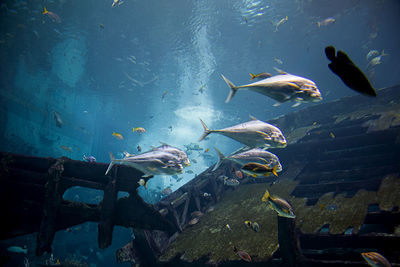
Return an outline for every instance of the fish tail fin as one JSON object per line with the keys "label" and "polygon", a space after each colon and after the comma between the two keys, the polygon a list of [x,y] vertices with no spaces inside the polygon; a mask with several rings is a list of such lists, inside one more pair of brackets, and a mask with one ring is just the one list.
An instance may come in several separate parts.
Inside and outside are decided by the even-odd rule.
{"label": "fish tail fin", "polygon": [[135,130],[137,129],[133,128],[133,132],[135,132]]}
{"label": "fish tail fin", "polygon": [[205,137],[211,133],[211,130],[209,129],[208,128],[204,122],[200,119],[200,121],[204,129],[204,132],[202,136],[200,137],[199,142],[203,140]]}
{"label": "fish tail fin", "polygon": [[227,103],[233,98],[236,93],[238,89],[238,87],[236,86],[224,76],[221,74],[222,77],[227,84],[230,88],[230,91],[228,96],[225,102],[226,103]]}
{"label": "fish tail fin", "polygon": [[268,190],[266,190],[262,198],[262,202],[267,202],[270,197],[270,194]]}
{"label": "fish tail fin", "polygon": [[48,13],[48,11],[46,7],[44,5],[44,11],[41,13],[44,15]]}
{"label": "fish tail fin", "polygon": [[218,155],[218,162],[217,162],[212,170],[213,171],[215,171],[221,164],[224,159],[226,159],[226,158],[222,153],[221,151],[214,147],[214,148]]}
{"label": "fish tail fin", "polygon": [[250,81],[251,81],[256,78],[256,75],[252,73],[249,73],[249,74],[251,77]]}
{"label": "fish tail fin", "polygon": [[111,162],[110,163],[105,173],[105,175],[107,175],[113,166],[115,162],[115,159],[112,153],[110,151],[109,153]]}
{"label": "fish tail fin", "polygon": [[277,171],[277,165],[275,165],[272,170],[272,173],[276,176],[278,176]]}
{"label": "fish tail fin", "polygon": [[319,22],[317,22],[318,27],[322,26],[321,25],[321,23]]}
{"label": "fish tail fin", "polygon": [[384,51],[384,48],[381,53],[381,56],[388,56],[390,54],[386,54]]}
{"label": "fish tail fin", "polygon": [[288,16],[286,16],[285,18],[286,22],[288,20]]}

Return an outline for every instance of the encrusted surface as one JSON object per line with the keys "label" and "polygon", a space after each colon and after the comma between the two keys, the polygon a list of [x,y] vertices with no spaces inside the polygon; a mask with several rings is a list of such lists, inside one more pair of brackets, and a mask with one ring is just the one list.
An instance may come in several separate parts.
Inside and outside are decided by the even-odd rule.
{"label": "encrusted surface", "polygon": [[[400,207],[400,178],[396,175],[390,175],[383,179],[378,192],[373,192],[361,190],[351,198],[347,198],[342,194],[333,197],[333,193],[328,193],[321,197],[315,206],[306,206],[306,199],[290,196],[291,192],[298,183],[287,178],[272,186],[265,184],[253,184],[243,185],[233,191],[226,193],[222,201],[216,205],[215,210],[203,216],[198,224],[186,229],[169,248],[166,253],[162,256],[161,260],[167,260],[179,254],[184,254],[184,258],[190,262],[208,254],[212,260],[217,262],[223,260],[237,260],[238,256],[231,250],[234,244],[238,249],[247,251],[255,261],[260,260],[266,260],[271,257],[278,245],[277,234],[277,224],[276,213],[270,209],[265,203],[261,202],[261,198],[267,188],[272,195],[277,195],[289,201],[292,205],[297,216],[297,224],[303,233],[316,233],[324,224],[329,224],[329,233],[334,234],[342,234],[350,227],[354,228],[354,233],[358,232],[365,218],[369,205],[378,203],[382,210],[391,210],[395,206]],[[244,220],[256,221],[260,226],[260,232],[257,233],[244,225]],[[227,229],[226,224],[230,225],[231,230]]]}

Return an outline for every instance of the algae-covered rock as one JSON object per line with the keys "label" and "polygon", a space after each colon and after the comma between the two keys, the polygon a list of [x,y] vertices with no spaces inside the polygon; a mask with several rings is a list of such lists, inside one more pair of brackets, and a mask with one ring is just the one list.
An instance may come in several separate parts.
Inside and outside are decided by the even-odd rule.
{"label": "algae-covered rock", "polygon": [[[297,182],[286,180],[272,186],[264,184],[250,184],[242,185],[237,189],[225,193],[222,201],[216,205],[214,211],[203,216],[198,224],[186,229],[169,248],[165,254],[161,257],[161,260],[167,260],[172,258],[178,254],[184,254],[184,258],[190,261],[198,259],[205,255],[209,255],[212,261],[217,262],[224,260],[239,260],[240,258],[233,251],[234,244],[239,249],[248,252],[255,261],[268,259],[278,247],[277,218],[276,213],[260,200],[267,188],[273,194],[282,195],[287,197],[297,184]],[[258,223],[260,227],[259,232],[255,232],[243,223],[247,220]],[[228,224],[230,229],[226,225]]]}

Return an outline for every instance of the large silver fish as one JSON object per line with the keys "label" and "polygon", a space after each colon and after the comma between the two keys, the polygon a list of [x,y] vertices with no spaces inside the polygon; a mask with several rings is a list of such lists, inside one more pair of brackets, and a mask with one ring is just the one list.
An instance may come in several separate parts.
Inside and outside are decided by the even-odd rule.
{"label": "large silver fish", "polygon": [[212,130],[208,129],[205,123],[200,119],[204,129],[204,132],[199,141],[203,140],[205,137],[211,133],[218,133],[231,138],[246,145],[251,148],[258,147],[272,147],[281,148],[286,147],[287,143],[285,138],[280,129],[272,125],[252,117],[250,121],[240,124],[226,128],[218,130]]}
{"label": "large silver fish", "polygon": [[225,77],[221,75],[227,84],[231,89],[229,94],[225,102],[228,103],[234,96],[239,89],[245,89],[257,92],[267,96],[281,103],[289,101],[295,101],[299,103],[304,102],[317,102],[322,100],[321,94],[314,82],[308,79],[295,75],[284,73],[249,84],[240,86],[236,86]]}
{"label": "large silver fish", "polygon": [[189,160],[187,155],[184,151],[180,149],[169,145],[165,143],[162,143],[162,145],[158,147],[153,148],[153,150],[163,151],[168,153],[172,154],[178,158],[184,166],[190,166],[190,160]]}
{"label": "large silver fish", "polygon": [[108,174],[114,164],[120,164],[129,166],[135,168],[144,173],[143,177],[147,177],[155,175],[170,175],[179,174],[183,172],[183,167],[180,160],[175,156],[173,154],[162,151],[156,150],[152,150],[141,154],[135,155],[128,154],[122,159],[115,159],[112,153],[110,152],[111,163],[109,165],[105,174],[106,175]]}
{"label": "large silver fish", "polygon": [[263,164],[267,164],[271,169],[275,166],[277,166],[276,171],[278,172],[282,171],[282,167],[278,157],[274,154],[260,148],[255,148],[248,150],[242,151],[242,150],[226,157],[223,154],[223,153],[216,148],[215,149],[219,157],[218,162],[214,165],[213,172],[219,167],[223,160],[230,160],[239,164],[242,166],[248,163],[253,162]]}

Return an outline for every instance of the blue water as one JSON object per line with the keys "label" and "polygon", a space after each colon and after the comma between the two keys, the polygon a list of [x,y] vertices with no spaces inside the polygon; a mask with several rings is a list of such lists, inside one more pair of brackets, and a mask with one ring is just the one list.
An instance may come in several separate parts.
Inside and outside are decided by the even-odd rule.
{"label": "blue water", "polygon": [[[366,72],[376,89],[400,83],[400,36],[397,29],[400,22],[400,2],[396,0],[379,1],[340,0],[304,0],[234,1],[230,0],[142,1],[125,0],[119,7],[111,8],[112,1],[87,0],[33,1],[0,1],[0,141],[1,151],[48,157],[66,156],[80,161],[84,154],[96,156],[98,162],[109,162],[108,152],[113,152],[119,158],[124,150],[136,154],[138,144],[144,151],[163,142],[184,149],[184,145],[197,142],[203,131],[199,118],[203,119],[210,129],[218,129],[247,121],[250,115],[266,120],[315,104],[304,104],[293,108],[289,102],[274,108],[275,100],[251,91],[239,91],[230,103],[225,104],[229,89],[219,75],[223,74],[236,85],[249,83],[249,73],[269,72],[275,74],[274,67],[315,81],[322,94],[324,102],[338,99],[344,96],[358,94],[348,88],[328,69],[324,49],[328,44],[346,52],[361,69]],[[198,161],[189,168],[194,173],[184,173],[179,183],[170,177],[154,177],[148,185],[156,194],[141,193],[146,201],[153,203],[161,198],[160,191],[168,186],[175,190],[218,160],[212,148],[216,146],[227,154],[241,147],[238,143],[223,136],[211,135],[199,144],[204,149],[211,148],[210,152],[194,152],[189,158]],[[366,54],[373,49],[387,53],[380,64],[373,68],[374,73],[366,71]],[[84,193],[80,188],[67,193],[65,199],[74,199],[76,194],[81,201],[95,201],[98,192]],[[109,266],[116,261],[97,256],[87,260],[97,266]],[[61,23],[57,23],[48,15],[41,14],[45,6],[61,18]],[[318,28],[317,22],[333,16],[335,23]],[[59,113],[64,123],[61,128],[56,126],[53,111]],[[57,234],[54,244],[66,242],[72,238]],[[145,127],[146,133],[131,132],[133,127]],[[124,140],[119,140],[112,136],[113,131],[124,135]],[[126,239],[124,235],[115,234],[116,244]],[[110,248],[101,252],[111,258],[114,250]],[[288,19],[276,29],[275,24],[287,15]],[[63,250],[56,247],[57,257],[64,258]],[[89,225],[92,229],[94,239],[96,226]],[[95,239],[90,246],[97,250]]]}

